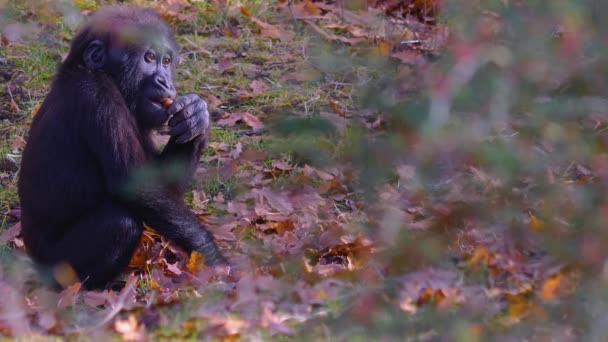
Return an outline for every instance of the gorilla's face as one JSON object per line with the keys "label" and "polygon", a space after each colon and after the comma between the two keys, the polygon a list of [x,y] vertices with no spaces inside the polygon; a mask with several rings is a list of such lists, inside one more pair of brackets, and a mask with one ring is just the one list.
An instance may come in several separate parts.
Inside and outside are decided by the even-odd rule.
{"label": "gorilla's face", "polygon": [[161,104],[162,100],[168,97],[174,99],[176,95],[173,79],[174,70],[173,53],[171,50],[161,47],[156,48],[150,47],[144,51],[140,59],[139,68],[142,75],[142,79],[140,92],[137,101],[136,113],[141,124],[146,127],[157,127],[161,125],[168,119],[165,108]]}
{"label": "gorilla's face", "polygon": [[110,49],[110,63],[114,72],[112,72],[131,111],[135,114],[140,125],[146,128],[159,128],[168,118],[167,112],[161,103],[166,97],[174,99],[176,95],[174,83],[174,75],[175,65],[174,61],[175,51],[173,46],[168,39],[161,37],[152,43],[140,44],[136,46],[115,46]]}

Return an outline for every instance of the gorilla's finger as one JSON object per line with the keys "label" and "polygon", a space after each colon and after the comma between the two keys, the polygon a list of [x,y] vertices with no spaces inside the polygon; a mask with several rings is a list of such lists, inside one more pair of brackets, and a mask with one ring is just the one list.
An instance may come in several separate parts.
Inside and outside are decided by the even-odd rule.
{"label": "gorilla's finger", "polygon": [[182,121],[188,119],[193,116],[197,114],[201,109],[206,107],[203,101],[198,101],[189,105],[177,113],[170,119],[168,123],[170,127],[177,125]]}
{"label": "gorilla's finger", "polygon": [[196,136],[193,132],[190,131],[183,134],[176,139],[176,143],[181,144],[185,143],[191,140]]}
{"label": "gorilla's finger", "polygon": [[179,123],[185,120],[184,114],[183,111],[181,112],[179,112],[172,116],[168,122],[169,127],[173,127]]}
{"label": "gorilla's finger", "polygon": [[167,109],[167,113],[168,115],[172,115],[180,111],[186,107],[187,106],[201,99],[195,94],[190,94],[181,97],[175,100],[171,106]]}
{"label": "gorilla's finger", "polygon": [[197,122],[193,124],[193,126],[184,133],[177,138],[176,141],[178,143],[184,143],[189,141],[193,139],[193,138],[202,134],[206,134],[206,131],[204,129],[204,122],[200,120],[197,121]]}
{"label": "gorilla's finger", "polygon": [[181,122],[175,126],[171,128],[170,133],[171,136],[174,136],[183,134],[188,131],[192,131],[192,130],[196,129],[199,124],[200,119],[196,116],[194,116],[190,118]]}

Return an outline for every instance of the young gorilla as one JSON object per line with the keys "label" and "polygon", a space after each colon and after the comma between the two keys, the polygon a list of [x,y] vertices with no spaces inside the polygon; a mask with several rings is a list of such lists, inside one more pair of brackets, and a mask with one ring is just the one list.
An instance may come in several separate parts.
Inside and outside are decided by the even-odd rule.
{"label": "young gorilla", "polygon": [[[19,184],[19,193],[22,209],[22,233],[27,251],[38,264],[52,266],[65,262],[72,266],[87,288],[102,287],[126,267],[141,236],[144,222],[188,251],[197,251],[203,254],[208,265],[226,263],[209,233],[183,203],[183,194],[194,173],[202,151],[206,146],[209,128],[209,116],[206,103],[194,94],[179,97],[166,110],[160,103],[168,97],[174,99],[176,94],[173,81],[175,69],[174,57],[178,48],[170,28],[156,13],[148,9],[111,7],[97,12],[73,40],[69,54],[59,68],[48,95],[34,118],[23,155]],[[162,153],[155,148],[151,140],[152,131],[163,125],[169,117],[170,139]],[[181,165],[179,174],[175,176],[175,165]]]}

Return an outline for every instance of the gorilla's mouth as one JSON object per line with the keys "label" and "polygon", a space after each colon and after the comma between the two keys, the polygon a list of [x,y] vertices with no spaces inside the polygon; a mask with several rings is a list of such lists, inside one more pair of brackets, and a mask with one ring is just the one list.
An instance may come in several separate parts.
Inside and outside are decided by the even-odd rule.
{"label": "gorilla's mouth", "polygon": [[161,102],[159,100],[149,99],[148,101],[152,107],[156,110],[159,110],[164,109]]}

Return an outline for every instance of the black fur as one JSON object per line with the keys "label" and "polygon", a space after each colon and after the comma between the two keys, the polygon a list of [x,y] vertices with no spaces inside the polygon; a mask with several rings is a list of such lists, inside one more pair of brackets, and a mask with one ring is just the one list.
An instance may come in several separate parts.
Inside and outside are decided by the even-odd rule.
{"label": "black fur", "polygon": [[[141,236],[144,222],[188,251],[200,251],[210,265],[225,262],[211,235],[198,221],[183,202],[183,194],[193,174],[207,140],[209,120],[205,102],[193,94],[176,99],[167,111],[154,101],[176,94],[173,87],[174,63],[158,62],[158,58],[172,57],[177,48],[172,31],[156,13],[147,9],[111,7],[96,13],[73,40],[69,54],[58,70],[48,95],[34,118],[23,155],[19,183],[19,193],[22,209],[22,233],[27,251],[38,264],[51,267],[65,261],[73,267],[87,288],[100,288],[125,268]],[[171,116],[172,138],[161,153],[154,147],[150,135]],[[143,56],[149,48],[157,52],[153,59]]]}

